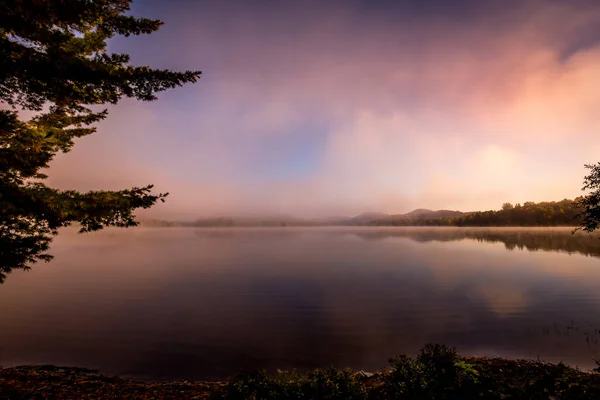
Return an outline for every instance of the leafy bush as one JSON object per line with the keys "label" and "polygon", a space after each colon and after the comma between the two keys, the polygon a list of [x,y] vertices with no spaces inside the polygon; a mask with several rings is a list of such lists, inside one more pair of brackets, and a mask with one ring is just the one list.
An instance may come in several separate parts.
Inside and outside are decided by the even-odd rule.
{"label": "leafy bush", "polygon": [[399,356],[390,360],[392,370],[383,378],[384,384],[381,389],[380,398],[410,400],[415,399],[457,399],[482,398],[483,394],[480,388],[480,372],[471,364],[458,360],[455,349],[442,345],[426,344],[415,359],[404,356]]}

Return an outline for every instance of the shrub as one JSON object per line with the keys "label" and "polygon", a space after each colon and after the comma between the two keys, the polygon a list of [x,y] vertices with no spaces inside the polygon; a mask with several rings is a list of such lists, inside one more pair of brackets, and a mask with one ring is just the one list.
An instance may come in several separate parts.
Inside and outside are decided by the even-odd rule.
{"label": "shrub", "polygon": [[349,369],[338,370],[334,369],[316,370],[304,375],[294,372],[275,375],[270,375],[263,371],[256,373],[241,373],[232,378],[225,390],[217,394],[213,398],[232,400],[246,400],[250,399],[257,400],[300,400],[304,399],[325,400],[367,400],[366,388]]}
{"label": "shrub", "polygon": [[384,384],[381,390],[381,398],[409,400],[426,399],[455,399],[484,398],[480,390],[480,374],[474,365],[462,361],[458,361],[455,349],[443,345],[427,344],[421,350],[418,356],[414,359],[404,356],[399,356],[390,360],[391,370],[384,378]]}

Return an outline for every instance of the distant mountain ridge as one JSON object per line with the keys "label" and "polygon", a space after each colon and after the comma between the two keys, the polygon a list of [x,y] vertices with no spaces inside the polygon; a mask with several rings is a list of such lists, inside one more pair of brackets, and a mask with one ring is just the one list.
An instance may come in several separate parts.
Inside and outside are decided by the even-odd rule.
{"label": "distant mountain ridge", "polygon": [[387,222],[390,224],[394,224],[394,222],[407,222],[411,220],[431,219],[442,218],[452,218],[465,216],[471,213],[466,212],[447,210],[442,210],[416,209],[412,211],[404,214],[389,214],[377,212],[364,213],[349,219],[349,221],[359,224],[365,224],[369,225],[374,224],[381,224]]}
{"label": "distant mountain ridge", "polygon": [[410,212],[402,215],[407,217],[422,218],[439,218],[454,217],[466,215],[471,212],[466,212],[447,210],[444,209],[435,211],[427,209],[417,209]]}

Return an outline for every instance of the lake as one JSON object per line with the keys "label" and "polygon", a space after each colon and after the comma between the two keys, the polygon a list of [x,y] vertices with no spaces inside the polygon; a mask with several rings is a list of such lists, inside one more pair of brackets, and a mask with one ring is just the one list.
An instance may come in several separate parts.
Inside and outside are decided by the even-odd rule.
{"label": "lake", "polygon": [[219,379],[245,368],[287,369],[338,366],[372,371],[386,366],[388,358],[397,354],[414,355],[427,341],[453,345],[464,355],[540,358],[554,362],[562,361],[589,370],[600,355],[600,246],[598,235],[571,234],[569,229],[467,228],[389,228],[259,228],[229,229],[158,228],[112,229],[83,236],[67,229],[56,239],[52,252],[56,258],[52,263],[35,265],[31,271],[14,271],[0,288],[0,365],[47,364],[85,367],[145,379]]}

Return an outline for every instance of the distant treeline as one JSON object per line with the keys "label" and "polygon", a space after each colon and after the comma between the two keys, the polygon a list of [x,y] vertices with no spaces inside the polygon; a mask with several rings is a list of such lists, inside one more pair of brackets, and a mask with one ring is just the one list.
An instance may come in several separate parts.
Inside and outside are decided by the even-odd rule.
{"label": "distant treeline", "polygon": [[579,225],[578,215],[580,211],[577,203],[578,199],[572,200],[566,199],[556,202],[542,202],[538,203],[530,202],[513,205],[506,202],[499,211],[485,211],[465,213],[459,216],[428,218],[427,216],[419,218],[395,218],[391,216],[390,220],[380,219],[366,225],[419,226],[574,226]]}
{"label": "distant treeline", "polygon": [[489,226],[578,226],[580,222],[578,216],[580,211],[578,205],[579,198],[572,200],[566,199],[556,202],[527,202],[520,204],[503,203],[501,210],[493,211],[465,212],[445,210],[436,211],[421,209],[405,214],[367,213],[351,218],[309,219],[268,217],[264,218],[234,218],[226,217],[206,218],[185,222],[176,222],[157,220],[142,221],[143,225],[164,227],[175,226],[202,227],[276,227],[299,226],[456,226],[460,227]]}

